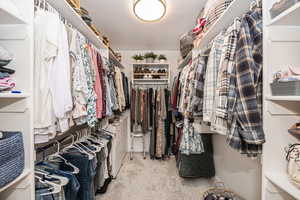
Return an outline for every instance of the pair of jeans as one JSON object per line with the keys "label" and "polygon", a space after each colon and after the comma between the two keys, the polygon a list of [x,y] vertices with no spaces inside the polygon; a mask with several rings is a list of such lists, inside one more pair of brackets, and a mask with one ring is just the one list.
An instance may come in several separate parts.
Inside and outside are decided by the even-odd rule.
{"label": "pair of jeans", "polygon": [[35,185],[35,199],[38,200],[65,200],[65,197],[63,189],[61,192],[53,194],[45,195],[41,195],[50,192],[49,188],[50,190],[49,186],[42,184],[44,183],[36,182]]}
{"label": "pair of jeans", "polygon": [[67,165],[59,159],[58,158],[55,164],[55,162],[51,163],[47,162],[41,162],[37,164],[37,167],[51,174],[55,174],[60,176],[68,178],[69,182],[68,183],[65,187],[64,185],[65,199],[68,200],[72,200],[76,198],[80,187],[80,185],[77,179],[75,174],[72,173],[73,170],[70,166],[69,169],[64,171],[63,171],[59,169],[60,166],[65,165],[63,169],[67,169],[68,167],[68,165]]}
{"label": "pair of jeans", "polygon": [[77,176],[69,172],[60,170],[52,169],[46,169],[45,171],[49,172],[50,173],[58,175],[64,177],[68,178],[69,180],[68,184],[65,186],[64,187],[65,195],[65,199],[67,200],[71,200],[76,199],[80,186],[79,182],[76,177]]}
{"label": "pair of jeans", "polygon": [[[88,155],[81,153],[74,149],[72,149],[62,155],[64,158],[74,165],[80,170],[78,174],[76,176],[79,182],[80,186],[77,197],[73,200],[94,200],[95,196],[94,187],[94,177],[96,173],[96,163],[97,161],[95,157],[91,160],[89,160]],[[64,170],[66,166],[61,166],[61,169]]]}

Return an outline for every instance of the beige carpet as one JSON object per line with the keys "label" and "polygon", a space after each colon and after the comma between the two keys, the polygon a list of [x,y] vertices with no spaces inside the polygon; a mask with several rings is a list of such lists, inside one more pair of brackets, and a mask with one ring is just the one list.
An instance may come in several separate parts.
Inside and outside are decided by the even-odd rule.
{"label": "beige carpet", "polygon": [[186,180],[179,177],[178,174],[174,158],[167,161],[151,160],[148,156],[146,160],[144,160],[141,154],[134,154],[134,159],[131,161],[127,158],[117,178],[110,184],[106,194],[97,196],[97,200],[201,200],[201,193],[209,187],[210,181],[203,179],[198,179]]}

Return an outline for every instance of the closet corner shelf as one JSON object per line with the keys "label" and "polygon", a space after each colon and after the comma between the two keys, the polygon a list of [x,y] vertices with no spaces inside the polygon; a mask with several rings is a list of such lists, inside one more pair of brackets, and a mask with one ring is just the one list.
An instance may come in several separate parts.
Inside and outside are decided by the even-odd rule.
{"label": "closet corner shelf", "polygon": [[103,43],[101,40],[92,30],[82,19],[78,13],[72,8],[66,0],[48,0],[49,4],[59,11],[62,16],[63,16],[77,29],[91,42],[98,48],[101,49],[105,49],[107,48]]}
{"label": "closet corner shelf", "polygon": [[8,99],[21,99],[29,97],[30,95],[27,93],[16,94],[12,93],[0,93],[0,99],[5,99],[3,98]]}
{"label": "closet corner shelf", "polygon": [[201,49],[205,48],[205,46],[209,44],[209,42],[213,40],[222,30],[226,28],[231,25],[236,17],[240,17],[248,11],[249,11],[250,7],[251,1],[247,0],[246,1],[242,0],[234,0],[230,5],[224,12],[220,17],[209,29],[204,35],[200,42],[199,43],[196,48]]}
{"label": "closet corner shelf", "polygon": [[277,16],[273,19],[271,21],[268,25],[284,25],[299,26],[300,24],[299,17],[300,19],[300,2],[297,3]]}
{"label": "closet corner shelf", "polygon": [[30,170],[28,169],[24,169],[24,170],[20,176],[19,176],[13,181],[1,188],[0,189],[0,193],[4,191],[9,188],[15,184],[19,182],[25,178],[30,174]]}
{"label": "closet corner shelf", "polygon": [[290,181],[287,174],[286,173],[280,174],[282,173],[266,173],[265,176],[268,180],[292,196],[297,199],[300,199],[300,190],[290,182]]}
{"label": "closet corner shelf", "polygon": [[11,25],[22,24],[26,24],[26,21],[24,20],[19,16],[14,15],[14,14],[9,11],[4,9],[5,8],[0,8],[0,25],[6,25],[10,24]]}
{"label": "closet corner shelf", "polygon": [[300,101],[300,96],[268,96],[267,95],[266,100],[273,101]]}

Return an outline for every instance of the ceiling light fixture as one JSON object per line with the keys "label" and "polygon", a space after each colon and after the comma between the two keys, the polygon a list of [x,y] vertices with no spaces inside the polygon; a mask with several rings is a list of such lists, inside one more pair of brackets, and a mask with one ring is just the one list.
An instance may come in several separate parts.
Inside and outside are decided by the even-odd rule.
{"label": "ceiling light fixture", "polygon": [[133,10],[136,17],[141,20],[145,22],[152,22],[159,21],[166,13],[166,4],[165,0],[134,0]]}

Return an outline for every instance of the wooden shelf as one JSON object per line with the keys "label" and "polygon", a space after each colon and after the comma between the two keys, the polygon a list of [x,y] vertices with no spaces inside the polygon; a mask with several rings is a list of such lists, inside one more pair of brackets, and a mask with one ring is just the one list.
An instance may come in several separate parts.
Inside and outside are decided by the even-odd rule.
{"label": "wooden shelf", "polygon": [[168,73],[134,73],[134,75],[157,75],[164,76],[168,76]]}
{"label": "wooden shelf", "polygon": [[23,173],[19,176],[13,181],[1,188],[0,189],[0,193],[4,191],[9,188],[15,184],[19,182],[25,178],[30,174],[30,170],[28,169],[24,169]]}
{"label": "wooden shelf", "polygon": [[167,66],[170,64],[168,63],[133,63],[133,65],[146,66]]}
{"label": "wooden shelf", "polygon": [[133,81],[170,81],[167,79],[133,79]]}
{"label": "wooden shelf", "polygon": [[275,101],[300,101],[300,96],[268,96],[267,95],[266,100]]}
{"label": "wooden shelf", "polygon": [[292,196],[297,199],[300,199],[300,189],[299,189],[291,183],[289,179],[287,174],[285,173],[282,174],[278,173],[266,173],[265,176],[267,179],[278,187],[286,192]]}
{"label": "wooden shelf", "polygon": [[17,16],[10,12],[10,11],[3,8],[0,8],[0,25],[9,25],[7,24],[11,25],[22,24],[26,24],[26,21],[21,18],[21,16]]}
{"label": "wooden shelf", "polygon": [[60,12],[60,14],[66,18],[68,22],[69,22],[77,29],[91,42],[98,48],[101,49],[107,49],[107,48],[103,43],[99,37],[93,31],[82,19],[80,15],[72,8],[66,0],[48,0],[48,1],[50,4],[52,6]]}
{"label": "wooden shelf", "polygon": [[268,25],[282,25],[299,26],[300,24],[300,1],[293,6],[283,12],[279,15],[277,16],[273,19],[271,21]]}
{"label": "wooden shelf", "polygon": [[224,12],[220,17],[209,29],[204,35],[202,39],[198,42],[198,44],[196,48],[201,49],[205,48],[220,32],[231,25],[236,17],[240,17],[248,11],[249,11],[250,7],[251,1],[247,0],[234,0],[230,5]]}
{"label": "wooden shelf", "polygon": [[30,96],[28,93],[14,94],[16,93],[0,93],[0,99],[3,98],[7,99],[8,98],[15,99],[22,98],[26,98]]}

